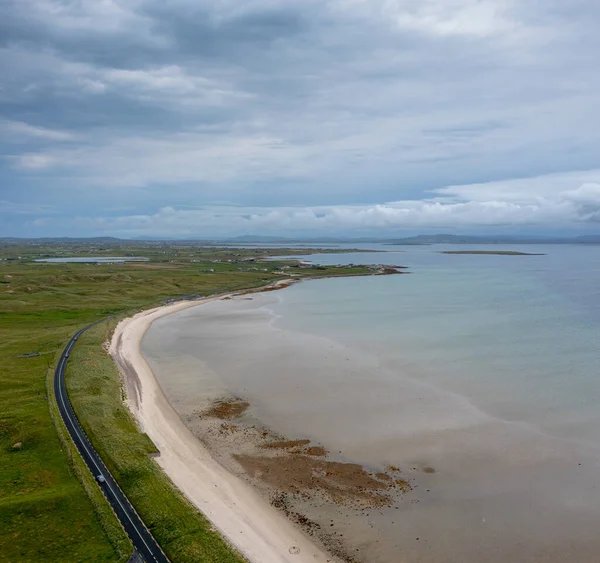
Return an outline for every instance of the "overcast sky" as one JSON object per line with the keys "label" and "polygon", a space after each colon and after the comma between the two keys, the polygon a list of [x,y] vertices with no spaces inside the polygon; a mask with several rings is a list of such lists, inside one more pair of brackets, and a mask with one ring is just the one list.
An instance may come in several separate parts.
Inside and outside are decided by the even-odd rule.
{"label": "overcast sky", "polygon": [[430,232],[600,232],[600,4],[595,0],[89,0],[1,0],[0,5],[0,236],[216,236],[246,234],[341,234],[352,235]]}

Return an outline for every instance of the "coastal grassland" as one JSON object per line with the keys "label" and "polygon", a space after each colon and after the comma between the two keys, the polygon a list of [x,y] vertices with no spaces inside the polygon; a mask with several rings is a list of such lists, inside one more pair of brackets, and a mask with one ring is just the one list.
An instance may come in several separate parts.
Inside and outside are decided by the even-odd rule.
{"label": "coastal grassland", "polygon": [[[0,380],[0,561],[54,562],[59,561],[125,561],[131,552],[129,542],[90,476],[86,475],[83,463],[73,449],[67,449],[57,433],[49,408],[46,381],[47,371],[56,362],[56,354],[71,332],[61,315],[40,310],[27,314],[9,310],[26,306],[2,299],[0,315],[0,353],[3,368]],[[16,357],[33,351],[40,352],[40,356],[29,358]],[[73,474],[81,474],[82,480],[78,481]]]}
{"label": "coastal grassland", "polygon": [[92,442],[147,525],[171,560],[184,563],[213,562],[233,563],[243,561],[216,532],[212,530],[210,524],[172,485],[168,478],[149,455],[157,451],[148,437],[139,432],[133,419],[122,400],[122,391],[116,366],[100,345],[109,337],[110,325],[101,325],[91,330],[83,336],[74,350],[68,371],[68,389],[75,411],[86,414],[82,418],[82,423]]}
{"label": "coastal grassland", "polygon": [[[262,251],[230,249],[187,249],[192,256],[178,257],[180,249],[163,247],[145,263],[105,264],[42,264],[31,261],[40,251],[40,247],[0,247],[0,355],[4,369],[0,384],[0,561],[125,561],[132,547],[68,438],[53,406],[51,381],[57,358],[71,335],[83,326],[110,315],[124,315],[187,295],[204,295],[264,285],[283,278],[280,268],[285,265],[298,277],[371,274],[365,267],[310,267],[301,269],[293,262],[261,262]],[[134,503],[174,561],[214,561],[214,553],[225,554],[233,562],[235,556],[201,516],[195,513],[148,457],[151,446],[146,438],[138,434],[126,410],[118,404],[118,373],[100,347],[105,327],[97,328],[77,344],[66,382],[74,394],[76,413]],[[137,246],[114,249],[111,255],[149,255]],[[97,253],[97,249],[84,245],[69,248],[71,254]],[[271,255],[281,255],[281,249],[269,249]]]}
{"label": "coastal grassland", "polygon": [[138,241],[79,242],[75,239],[52,243],[43,241],[26,243],[17,241],[11,242],[0,238],[0,256],[12,261],[51,258],[75,257],[82,258],[119,256],[123,257],[142,256],[155,263],[182,263],[199,260],[223,260],[262,257],[308,255],[319,253],[341,253],[378,252],[373,250],[338,248],[329,248],[279,247],[261,248],[257,246],[242,248],[230,246],[204,245],[182,241]]}

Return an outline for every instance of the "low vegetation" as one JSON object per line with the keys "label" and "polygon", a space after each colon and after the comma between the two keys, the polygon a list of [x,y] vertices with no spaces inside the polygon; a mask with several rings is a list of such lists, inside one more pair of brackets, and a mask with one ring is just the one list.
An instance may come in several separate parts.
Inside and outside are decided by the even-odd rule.
{"label": "low vegetation", "polygon": [[67,373],[68,389],[74,408],[80,415],[84,429],[125,493],[133,503],[144,521],[171,560],[184,563],[213,562],[233,563],[243,561],[211,527],[209,523],[173,486],[150,456],[157,451],[148,436],[139,432],[133,419],[122,400],[122,391],[116,366],[100,345],[109,337],[110,324],[97,326],[84,335],[74,350]]}
{"label": "low vegetation", "polygon": [[[0,352],[4,366],[0,391],[0,561],[82,561],[126,561],[131,552],[131,545],[71,444],[53,406],[51,382],[56,361],[67,340],[79,327],[110,315],[124,315],[172,299],[261,286],[287,276],[309,277],[373,273],[365,267],[312,267],[289,261],[265,261],[260,257],[297,254],[294,249],[240,249],[159,244],[96,246],[80,243],[39,244],[35,245],[3,244],[0,248]],[[177,492],[150,458],[154,447],[148,438],[138,432],[127,410],[122,406],[117,371],[100,346],[110,328],[108,323],[91,330],[76,347],[67,373],[67,383],[78,415],[94,443],[173,562],[234,561],[240,560],[207,523]],[[46,264],[32,261],[43,256],[147,256],[150,261],[115,264]]]}

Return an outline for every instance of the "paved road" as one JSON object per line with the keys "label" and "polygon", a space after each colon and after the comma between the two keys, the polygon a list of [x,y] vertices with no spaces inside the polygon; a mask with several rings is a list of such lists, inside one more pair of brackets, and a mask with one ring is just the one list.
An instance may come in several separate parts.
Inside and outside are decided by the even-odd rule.
{"label": "paved road", "polygon": [[142,521],[102,461],[99,455],[94,449],[82,428],[68,399],[65,382],[65,371],[70,353],[78,339],[85,331],[103,321],[99,321],[80,330],[72,337],[62,354],[55,371],[54,389],[59,410],[67,429],[84,461],[94,476],[102,475],[106,481],[98,484],[110,504],[136,549],[146,563],[169,563],[168,559]]}

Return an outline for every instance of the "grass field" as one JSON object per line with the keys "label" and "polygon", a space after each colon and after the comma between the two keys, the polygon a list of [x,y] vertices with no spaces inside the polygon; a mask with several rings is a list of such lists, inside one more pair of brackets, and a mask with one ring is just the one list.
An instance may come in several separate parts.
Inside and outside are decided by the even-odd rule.
{"label": "grass field", "polygon": [[102,325],[91,330],[83,336],[72,354],[71,366],[68,370],[68,389],[76,412],[85,413],[84,428],[93,438],[93,443],[124,491],[130,499],[163,549],[173,561],[191,563],[202,561],[233,563],[242,560],[211,528],[209,524],[178,492],[173,490],[167,477],[153,461],[149,454],[156,451],[154,445],[145,434],[139,433],[133,420],[122,401],[122,392],[116,367],[100,345],[108,336],[109,326]]}
{"label": "grass field", "polygon": [[[364,266],[299,269],[295,263],[250,261],[263,254],[280,255],[295,254],[298,250],[274,249],[267,251],[160,245],[104,247],[63,243],[55,245],[0,245],[0,355],[4,369],[0,384],[0,561],[127,561],[132,548],[99,490],[67,438],[61,423],[55,424],[56,410],[51,399],[51,378],[58,356],[71,335],[82,326],[112,314],[124,315],[181,296],[213,293],[263,285],[283,277],[280,268],[286,263],[298,277],[361,274],[370,273]],[[148,456],[154,445],[138,432],[127,410],[121,404],[117,370],[100,346],[110,326],[101,325],[84,336],[74,350],[67,374],[67,384],[77,413],[95,445],[173,562],[238,561],[238,557],[210,528],[209,524],[183,499]],[[150,262],[115,264],[40,264],[31,260],[46,255],[147,256]]]}

